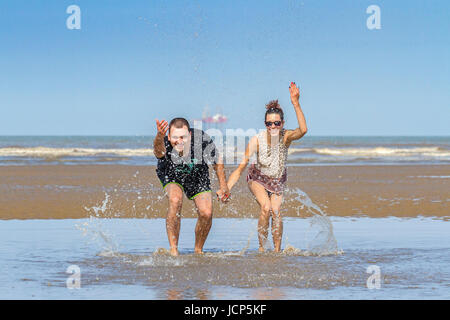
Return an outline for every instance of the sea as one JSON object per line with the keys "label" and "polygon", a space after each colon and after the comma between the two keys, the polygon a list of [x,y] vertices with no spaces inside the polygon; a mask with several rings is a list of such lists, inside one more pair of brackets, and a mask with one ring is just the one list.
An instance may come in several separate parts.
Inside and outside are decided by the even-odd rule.
{"label": "sea", "polygon": [[[419,164],[450,164],[450,136],[305,136],[301,140],[293,142],[289,149],[288,165],[342,165]],[[153,154],[153,136],[0,136],[0,165],[28,165],[63,164],[68,165],[87,164],[156,165],[156,159]],[[231,136],[225,136],[220,145],[225,152],[227,164],[232,165],[238,164],[243,155],[245,144],[249,137],[245,137]]]}

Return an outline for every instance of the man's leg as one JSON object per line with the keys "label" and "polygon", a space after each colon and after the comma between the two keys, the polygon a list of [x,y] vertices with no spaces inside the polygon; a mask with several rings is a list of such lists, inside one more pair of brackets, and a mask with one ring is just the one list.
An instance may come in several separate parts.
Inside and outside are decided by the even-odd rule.
{"label": "man's leg", "polygon": [[195,230],[195,253],[203,253],[203,247],[208,235],[212,225],[212,196],[210,191],[206,191],[201,193],[194,197],[194,201],[197,208],[198,214],[198,219]]}
{"label": "man's leg", "polygon": [[263,252],[267,241],[268,235],[269,222],[271,209],[271,203],[266,191],[264,187],[260,184],[251,180],[249,183],[249,188],[256,198],[261,208],[260,215],[258,222],[258,228],[259,250],[261,252]]}
{"label": "man's leg", "polygon": [[272,194],[270,199],[271,203],[272,213],[272,235],[274,246],[274,252],[281,252],[281,246],[283,230],[283,226],[282,217],[280,212],[283,196],[281,195]]}
{"label": "man's leg", "polygon": [[176,256],[178,255],[178,242],[180,230],[181,215],[181,211],[183,196],[183,190],[178,184],[174,183],[170,183],[163,189],[167,192],[169,202],[168,211],[166,219],[166,228],[169,242],[170,246],[170,251],[171,255]]}

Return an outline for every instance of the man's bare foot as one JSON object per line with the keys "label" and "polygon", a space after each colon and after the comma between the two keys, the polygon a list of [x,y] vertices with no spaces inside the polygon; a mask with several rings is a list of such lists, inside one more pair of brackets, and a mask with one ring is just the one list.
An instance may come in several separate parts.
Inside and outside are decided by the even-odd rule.
{"label": "man's bare foot", "polygon": [[170,250],[170,254],[173,256],[178,256],[179,254],[178,249],[176,248],[171,248]]}
{"label": "man's bare foot", "polygon": [[281,249],[279,248],[274,248],[273,252],[278,253],[282,252],[281,251]]}
{"label": "man's bare foot", "polygon": [[260,252],[264,252],[265,251],[264,247],[259,247],[258,251]]}

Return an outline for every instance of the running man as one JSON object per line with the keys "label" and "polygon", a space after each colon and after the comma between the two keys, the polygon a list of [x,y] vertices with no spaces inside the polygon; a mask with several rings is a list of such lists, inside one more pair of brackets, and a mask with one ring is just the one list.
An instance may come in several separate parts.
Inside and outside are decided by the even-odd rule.
{"label": "running man", "polygon": [[212,164],[219,181],[220,189],[216,192],[217,196],[221,201],[226,202],[230,194],[227,186],[223,162],[221,157],[212,140],[203,130],[190,128],[189,122],[183,118],[175,118],[168,123],[164,120],[156,122],[158,131],[154,141],[154,153],[158,160],[156,172],[165,192],[168,196],[168,211],[166,219],[166,227],[170,248],[170,255],[178,256],[178,242],[180,230],[183,191],[189,199],[194,201],[198,214],[198,218],[195,230],[195,253],[203,253],[203,248],[212,224],[212,199],[208,165]]}

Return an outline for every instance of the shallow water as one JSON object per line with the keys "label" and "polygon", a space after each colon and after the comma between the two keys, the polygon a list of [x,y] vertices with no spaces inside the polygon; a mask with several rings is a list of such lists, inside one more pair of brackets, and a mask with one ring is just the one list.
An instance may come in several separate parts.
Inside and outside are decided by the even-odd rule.
{"label": "shallow water", "polygon": [[[182,219],[179,257],[170,257],[163,248],[168,248],[164,219],[104,219],[56,220],[16,220],[0,221],[0,298],[7,299],[303,299],[450,299],[450,223],[441,219],[425,218],[346,218],[332,217],[331,220],[339,251],[329,255],[311,255],[307,249],[316,236],[311,225],[311,219],[284,218],[283,254],[257,253],[256,219],[215,219],[202,256],[193,254],[195,219]],[[66,272],[71,264],[79,267],[80,289],[67,289],[67,278],[78,276]],[[379,289],[368,289],[367,279],[375,274],[367,273],[367,268],[374,265],[380,268]],[[69,281],[69,286],[78,283]]]}

